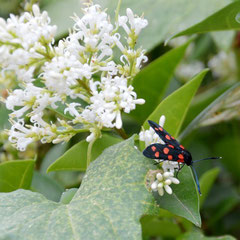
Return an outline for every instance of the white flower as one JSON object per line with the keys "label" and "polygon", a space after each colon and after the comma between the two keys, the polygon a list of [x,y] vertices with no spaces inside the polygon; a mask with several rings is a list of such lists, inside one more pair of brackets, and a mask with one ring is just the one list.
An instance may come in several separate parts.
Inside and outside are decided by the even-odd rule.
{"label": "white flower", "polygon": [[163,172],[165,173],[158,172],[156,175],[155,180],[151,185],[152,192],[153,191],[158,191],[159,195],[162,196],[164,195],[164,189],[168,194],[172,194],[172,188],[170,186],[172,183],[177,184],[179,184],[180,183],[178,179],[173,176],[175,175],[171,172]]}
{"label": "white flower", "polygon": [[[135,32],[136,37],[137,36],[141,33],[139,32],[148,25],[148,21],[147,20],[136,16],[136,18],[134,15],[131,9],[129,8],[127,8],[126,13],[127,16],[119,16],[119,26],[123,27],[123,28],[129,36],[130,32],[130,29]],[[128,27],[127,22],[129,23],[130,27],[130,28]]]}
{"label": "white flower", "polygon": [[81,104],[73,102],[74,103],[70,103],[66,109],[65,107],[64,113],[65,115],[68,111],[70,115],[74,117],[78,117],[80,115],[78,111],[77,112],[76,107],[81,106]]}
{"label": "white flower", "polygon": [[196,61],[192,61],[189,63],[182,63],[178,66],[177,70],[177,74],[179,77],[187,80],[191,78],[198,73],[204,69],[204,64],[200,61],[194,60]]}
{"label": "white flower", "polygon": [[[149,145],[153,143],[159,143],[164,144],[164,143],[155,132],[150,126],[149,130],[143,130],[139,133],[139,137],[140,141],[144,141],[145,143],[146,148]],[[165,116],[163,115],[162,115],[159,120],[159,125],[162,127],[164,127],[165,120]]]}
{"label": "white flower", "polygon": [[[50,105],[53,109],[58,107],[54,104],[62,99],[59,98],[61,97],[55,96],[50,96],[50,94],[46,92],[41,88],[35,86],[31,83],[29,83],[25,85],[25,89],[24,90],[20,89],[17,89],[12,92],[6,100],[6,108],[13,111],[10,116],[13,118],[21,118],[28,110],[32,109],[31,113],[28,114],[31,115],[31,116],[42,112],[46,107]],[[18,107],[18,110],[15,110],[16,107]]]}
{"label": "white flower", "polygon": [[236,74],[237,69],[235,57],[235,54],[232,52],[227,53],[223,51],[221,51],[216,55],[214,56],[209,60],[208,65],[211,69],[212,70],[215,77],[228,77],[228,78]]}
{"label": "white flower", "polygon": [[180,168],[179,167],[179,163],[178,162],[170,161],[163,161],[162,166],[161,166],[164,171],[164,172],[168,172],[168,171],[172,173],[174,173],[176,169]]}

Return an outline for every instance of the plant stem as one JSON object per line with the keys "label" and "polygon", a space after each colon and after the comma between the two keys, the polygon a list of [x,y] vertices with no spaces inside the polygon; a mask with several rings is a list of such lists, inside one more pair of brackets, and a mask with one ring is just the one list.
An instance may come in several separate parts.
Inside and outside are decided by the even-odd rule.
{"label": "plant stem", "polygon": [[90,96],[92,96],[90,87],[82,80],[79,79],[78,81],[79,85],[85,89]]}
{"label": "plant stem", "polygon": [[88,129],[73,129],[69,130],[62,130],[64,131],[59,130],[58,129],[57,134],[61,134],[72,133],[76,133],[87,132],[90,130]]}
{"label": "plant stem", "polygon": [[118,28],[119,28],[118,21],[119,12],[122,1],[123,0],[119,0],[117,6],[115,14],[115,21],[116,27],[113,31],[113,34],[117,32]]}
{"label": "plant stem", "polygon": [[119,135],[124,139],[128,139],[128,137],[123,128],[119,129],[115,128],[115,131],[118,132]]}
{"label": "plant stem", "polygon": [[93,140],[88,144],[87,155],[87,169],[91,161],[91,154],[93,145],[97,138],[93,138],[95,139]]}
{"label": "plant stem", "polygon": [[118,21],[118,17],[120,9],[120,8],[122,1],[123,0],[119,0],[118,3],[115,14],[115,20],[116,24]]}

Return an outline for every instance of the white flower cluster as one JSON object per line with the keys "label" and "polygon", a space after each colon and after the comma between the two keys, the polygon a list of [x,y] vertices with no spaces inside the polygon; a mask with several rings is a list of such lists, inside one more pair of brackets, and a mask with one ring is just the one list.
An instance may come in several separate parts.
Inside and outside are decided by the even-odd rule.
{"label": "white flower cluster", "polygon": [[25,12],[19,17],[12,14],[10,16],[6,21],[2,18],[0,18],[0,67],[3,68],[3,71],[10,70],[14,71],[19,81],[30,82],[34,80],[33,75],[38,63],[42,60],[47,49],[50,45],[48,44],[55,40],[54,39],[57,27],[49,25],[50,20],[46,11],[41,14],[38,5],[33,5],[32,14]]}
{"label": "white flower cluster", "polygon": [[180,63],[178,67],[177,68],[176,73],[178,77],[186,81],[187,81],[204,69],[204,65],[201,61],[195,60],[196,61],[188,62],[184,62]]}
{"label": "white flower cluster", "polygon": [[237,69],[236,62],[236,57],[234,53],[232,52],[227,53],[223,51],[220,51],[219,53],[211,58],[208,63],[209,68],[212,70],[214,76],[219,78],[219,77],[223,78],[227,77],[228,78],[236,78]]}
{"label": "white flower cluster", "polygon": [[159,195],[162,196],[164,195],[164,189],[168,194],[172,194],[172,187],[171,189],[170,184],[175,183],[173,184],[178,184],[181,182],[176,178],[175,178],[173,173],[167,171],[163,173],[158,172],[156,175],[156,179],[151,185],[152,192],[153,191],[158,191]]}
{"label": "white flower cluster", "polygon": [[[12,125],[9,135],[9,140],[21,151],[25,150],[29,143],[39,140],[43,143],[48,142],[56,143],[68,140],[78,132],[88,131],[92,132],[86,141],[92,141],[100,136],[102,127],[120,129],[122,125],[121,112],[128,113],[135,108],[137,104],[144,104],[144,99],[137,99],[137,95],[131,85],[133,78],[138,72],[142,64],[148,60],[144,53],[146,52],[140,48],[134,49],[139,34],[148,24],[147,20],[134,15],[131,9],[126,9],[126,16],[119,16],[115,26],[111,23],[109,15],[98,5],[90,5],[83,10],[83,17],[73,16],[75,23],[71,32],[67,38],[59,41],[57,46],[53,46],[56,26],[51,26],[47,12],[41,13],[37,5],[33,5],[31,13],[25,12],[19,17],[12,15],[6,21],[0,18],[0,66],[3,71],[11,70],[15,72],[19,88],[9,92],[9,96],[5,101],[7,108],[12,111],[10,118]],[[59,104],[63,107],[62,115],[69,113],[73,118],[71,122],[58,119],[49,119],[49,111],[58,110]],[[119,65],[114,60],[113,50],[116,46],[122,52]],[[124,28],[127,41],[120,41],[121,36],[118,32],[119,28]],[[80,126],[77,130],[72,124]]]}
{"label": "white flower cluster", "polygon": [[[161,162],[160,168],[162,168],[155,175],[155,180],[152,182],[151,187],[152,191],[158,191],[159,195],[163,196],[165,190],[168,194],[172,194],[172,190],[170,186],[172,183],[177,184],[181,183],[180,182],[177,178],[174,178],[174,174],[175,170],[179,168],[179,166],[177,162],[171,161],[167,161],[165,160],[162,162],[161,159],[156,159],[156,162]],[[165,144],[155,132],[150,126],[150,130],[142,130],[139,134],[139,140],[145,142],[145,147],[149,146],[151,144],[156,143]],[[162,128],[163,127],[165,122],[165,116],[163,115],[160,117],[159,124]]]}

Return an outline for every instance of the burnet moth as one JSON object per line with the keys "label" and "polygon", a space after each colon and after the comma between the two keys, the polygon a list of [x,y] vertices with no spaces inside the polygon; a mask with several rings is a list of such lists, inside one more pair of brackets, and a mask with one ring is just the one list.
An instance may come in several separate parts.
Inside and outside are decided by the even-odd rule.
{"label": "burnet moth", "polygon": [[200,187],[198,177],[195,169],[193,165],[195,163],[203,160],[214,159],[219,159],[222,157],[211,157],[193,161],[192,158],[191,153],[184,148],[180,143],[165,130],[156,123],[152,121],[148,121],[149,124],[163,141],[165,142],[165,144],[155,143],[148,146],[143,152],[144,156],[145,156],[152,159],[158,159],[163,160],[174,161],[182,164],[183,165],[179,168],[177,173],[186,165],[191,167],[193,171],[198,189],[199,194],[201,195]]}

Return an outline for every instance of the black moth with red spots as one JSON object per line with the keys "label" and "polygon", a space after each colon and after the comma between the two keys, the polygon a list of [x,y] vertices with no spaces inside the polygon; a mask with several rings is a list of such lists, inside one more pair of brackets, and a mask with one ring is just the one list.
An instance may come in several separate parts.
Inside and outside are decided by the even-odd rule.
{"label": "black moth with red spots", "polygon": [[[197,174],[193,166],[194,161],[195,162],[199,161],[201,160],[193,161],[192,158],[191,153],[184,148],[180,143],[165,130],[156,123],[152,121],[148,121],[149,124],[155,131],[158,135],[165,143],[166,144],[155,143],[150,145],[143,151],[143,155],[149,158],[157,160],[157,159],[164,160],[173,161],[184,164],[179,168],[178,172],[185,164],[192,167],[194,173],[199,193],[201,196],[201,193],[198,179]],[[202,159],[200,160],[214,159],[218,159],[221,157],[212,157],[210,158]]]}
{"label": "black moth with red spots", "polygon": [[180,163],[184,163],[188,165],[188,166],[192,165],[192,157],[190,153],[175,139],[165,130],[156,123],[152,121],[148,120],[149,124],[155,131],[158,135],[165,143],[166,144],[163,144],[155,143],[148,146],[143,152],[143,153],[146,157],[154,159],[169,160],[175,161]]}

